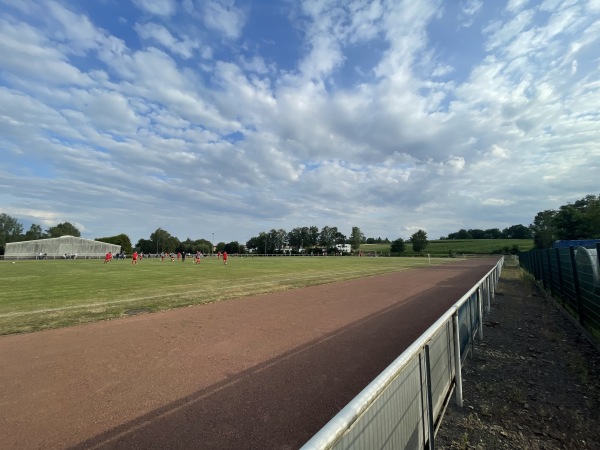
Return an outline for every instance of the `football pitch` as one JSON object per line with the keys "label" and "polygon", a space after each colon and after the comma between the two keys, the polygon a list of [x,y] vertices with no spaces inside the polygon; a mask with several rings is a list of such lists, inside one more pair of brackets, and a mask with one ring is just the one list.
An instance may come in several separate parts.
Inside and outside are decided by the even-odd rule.
{"label": "football pitch", "polygon": [[184,262],[176,260],[144,259],[133,266],[130,260],[114,260],[107,264],[100,260],[42,260],[0,261],[0,285],[4,286],[0,294],[0,335],[42,330],[163,310],[231,299],[392,272],[450,261],[444,258],[394,258],[330,257],[230,257],[226,266],[216,258],[205,258],[197,265],[190,257]]}

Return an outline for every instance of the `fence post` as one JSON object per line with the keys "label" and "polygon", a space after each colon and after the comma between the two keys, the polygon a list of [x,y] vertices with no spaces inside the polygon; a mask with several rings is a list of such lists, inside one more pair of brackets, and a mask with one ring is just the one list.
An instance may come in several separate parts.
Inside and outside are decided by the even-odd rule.
{"label": "fence post", "polygon": [[564,306],[564,291],[563,278],[562,271],[560,254],[560,250],[557,248],[555,249],[557,265],[558,278],[559,294],[560,301]]}
{"label": "fence post", "polygon": [[480,340],[483,340],[483,308],[482,293],[482,289],[481,285],[477,288],[478,310],[479,330],[479,334]]}
{"label": "fence post", "polygon": [[435,439],[433,410],[432,391],[431,374],[430,355],[429,351],[430,349],[428,343],[425,347],[426,380],[427,390],[427,400],[429,413],[428,416],[429,427],[428,446],[429,450],[435,450]]}
{"label": "fence post", "polygon": [[575,257],[575,251],[573,246],[569,247],[570,254],[570,258],[573,274],[574,287],[577,306],[577,311],[579,318],[579,323],[583,326],[585,321],[580,287],[577,269]]}
{"label": "fence post", "polygon": [[458,308],[453,315],[453,329],[454,347],[455,379],[455,383],[456,393],[455,400],[458,407],[463,407],[462,380],[461,362],[460,347],[460,334],[459,329]]}
{"label": "fence post", "polygon": [[489,313],[491,309],[491,299],[490,282],[490,278],[489,275],[486,279],[485,284],[486,282],[486,292],[487,308],[486,312],[488,312]]}
{"label": "fence post", "polygon": [[551,296],[554,296],[554,292],[553,279],[552,270],[551,253],[551,249],[547,249],[546,254],[547,258],[548,270],[549,280],[549,284]]}

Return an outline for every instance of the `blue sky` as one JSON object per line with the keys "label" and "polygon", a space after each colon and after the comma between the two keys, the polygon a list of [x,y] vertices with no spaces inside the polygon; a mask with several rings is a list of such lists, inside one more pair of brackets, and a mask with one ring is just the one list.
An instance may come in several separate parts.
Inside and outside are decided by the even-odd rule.
{"label": "blue sky", "polygon": [[600,0],[419,1],[379,0],[242,1],[228,0],[92,0],[86,1],[0,0],[0,209],[26,225],[36,222],[44,228],[68,221],[78,226],[84,237],[93,238],[127,233],[134,243],[161,227],[183,240],[203,238],[244,243],[264,230],[309,226],[335,226],[347,236],[355,225],[368,237],[408,238],[422,228],[432,240],[463,228],[502,228],[517,224],[530,225],[536,213],[600,192]]}

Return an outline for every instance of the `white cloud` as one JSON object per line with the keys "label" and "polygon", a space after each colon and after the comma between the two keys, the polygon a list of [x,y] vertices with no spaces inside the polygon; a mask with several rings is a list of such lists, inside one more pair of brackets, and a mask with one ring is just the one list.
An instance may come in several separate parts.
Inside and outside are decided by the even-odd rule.
{"label": "white cloud", "polygon": [[201,47],[198,41],[187,39],[178,40],[162,25],[151,23],[140,24],[136,22],[135,29],[142,39],[153,41],[158,43],[171,52],[177,54],[186,59],[188,59],[192,57],[195,50]]}
{"label": "white cloud", "polygon": [[237,39],[240,35],[246,20],[245,14],[241,9],[236,8],[233,0],[207,0],[203,2],[204,24],[207,28],[220,32],[229,39]]}
{"label": "white cloud", "polygon": [[521,10],[528,4],[529,0],[509,0],[506,7],[507,11],[512,12],[517,12]]}
{"label": "white cloud", "polygon": [[177,5],[175,0],[132,0],[135,5],[142,10],[149,13],[160,16],[172,16],[176,11]]}

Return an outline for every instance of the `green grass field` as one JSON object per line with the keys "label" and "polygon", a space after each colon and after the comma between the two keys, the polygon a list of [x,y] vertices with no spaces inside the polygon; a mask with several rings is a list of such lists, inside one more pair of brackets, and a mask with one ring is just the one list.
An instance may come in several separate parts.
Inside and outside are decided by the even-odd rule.
{"label": "green grass field", "polygon": [[[428,258],[288,257],[254,257],[238,258],[232,257],[227,266],[215,259],[206,259],[198,266],[189,259],[185,262],[154,259],[144,259],[135,266],[128,260],[104,264],[102,260],[88,260],[0,261],[0,284],[4,287],[0,293],[0,335],[27,332],[116,318],[141,312],[150,312],[241,297],[255,294],[279,291],[403,270],[429,264]],[[443,263],[449,259],[432,259],[430,263]]]}
{"label": "green grass field", "polygon": [[[503,253],[505,249],[512,249],[514,245],[519,248],[519,251],[528,251],[534,247],[534,243],[532,239],[467,239],[463,240],[440,240],[430,241],[424,253],[434,255],[443,255],[447,256],[451,252],[457,254],[498,254]],[[360,250],[366,253],[373,252],[386,255],[390,252],[390,244],[362,244]],[[405,251],[401,256],[414,256],[411,242],[405,242]]]}

